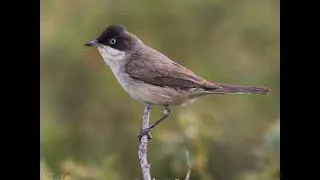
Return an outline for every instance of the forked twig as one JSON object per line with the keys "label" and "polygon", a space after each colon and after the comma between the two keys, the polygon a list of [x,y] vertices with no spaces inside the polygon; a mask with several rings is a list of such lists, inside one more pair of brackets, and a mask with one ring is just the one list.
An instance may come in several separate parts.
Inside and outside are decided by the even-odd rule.
{"label": "forked twig", "polygon": [[[138,153],[140,165],[141,167],[143,180],[151,180],[150,169],[150,164],[148,164],[147,157],[147,148],[148,140],[148,136],[147,134],[143,136],[142,136],[140,141],[139,142],[139,146]],[[143,117],[142,130],[147,128],[149,127],[150,109],[150,104],[145,104]]]}
{"label": "forked twig", "polygon": [[189,180],[189,178],[191,171],[191,165],[189,156],[189,152],[186,150],[185,149],[187,163],[188,167],[188,171],[186,176],[185,179],[185,180]]}
{"label": "forked twig", "polygon": [[[147,157],[147,150],[148,138],[148,134],[146,134],[142,136],[139,142],[139,146],[138,153],[140,165],[141,167],[143,180],[151,180],[150,169],[150,164],[148,164]],[[143,117],[142,130],[143,130],[149,127],[150,111],[151,107],[150,104],[145,104]],[[188,170],[185,180],[189,180],[190,175],[191,171],[191,165],[189,155],[189,153],[186,149],[185,154],[186,152],[186,157],[188,168]]]}

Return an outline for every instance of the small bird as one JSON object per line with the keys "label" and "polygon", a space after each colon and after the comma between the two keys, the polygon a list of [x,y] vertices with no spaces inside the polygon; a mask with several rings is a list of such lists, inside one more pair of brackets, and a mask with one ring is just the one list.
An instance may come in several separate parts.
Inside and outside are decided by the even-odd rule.
{"label": "small bird", "polygon": [[97,47],[105,63],[109,66],[118,82],[129,95],[136,100],[147,105],[159,105],[163,107],[163,113],[159,119],[147,129],[141,129],[139,136],[139,141],[143,135],[148,135],[149,140],[151,137],[149,131],[169,116],[170,112],[169,106],[180,106],[192,103],[194,99],[204,95],[213,94],[257,94],[264,95],[269,93],[271,90],[265,87],[243,86],[218,83],[206,80],[185,67],[173,61],[163,54],[145,44],[135,35],[127,31],[126,27],[122,25],[110,25],[94,40],[84,43],[85,46],[90,46]]}

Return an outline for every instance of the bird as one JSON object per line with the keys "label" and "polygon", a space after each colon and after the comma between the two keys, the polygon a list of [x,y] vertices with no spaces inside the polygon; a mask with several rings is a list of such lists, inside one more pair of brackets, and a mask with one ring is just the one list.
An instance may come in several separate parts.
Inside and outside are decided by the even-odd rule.
{"label": "bird", "polygon": [[146,105],[157,105],[163,108],[162,114],[158,120],[147,128],[141,129],[138,136],[139,140],[145,135],[151,140],[150,131],[154,128],[161,122],[168,117],[171,112],[170,106],[184,106],[192,103],[195,99],[205,95],[228,94],[249,94],[268,95],[271,91],[269,88],[260,86],[247,86],[219,83],[207,80],[180,64],[172,60],[162,53],[147,45],[135,35],[127,30],[127,27],[121,24],[111,24],[105,28],[97,38],[86,42],[83,45],[97,48],[104,62],[108,65],[116,79],[124,90],[134,99]]}

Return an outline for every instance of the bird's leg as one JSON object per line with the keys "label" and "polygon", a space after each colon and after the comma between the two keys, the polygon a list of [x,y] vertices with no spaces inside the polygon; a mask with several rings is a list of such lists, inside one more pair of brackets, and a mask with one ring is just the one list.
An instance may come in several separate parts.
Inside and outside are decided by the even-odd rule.
{"label": "bird's leg", "polygon": [[163,112],[161,116],[157,121],[147,128],[145,129],[141,129],[140,134],[139,133],[138,137],[140,141],[142,137],[147,134],[148,135],[148,139],[151,139],[152,137],[150,133],[151,129],[152,129],[165,119],[168,117],[171,111],[167,105],[166,105],[164,106],[163,107]]}

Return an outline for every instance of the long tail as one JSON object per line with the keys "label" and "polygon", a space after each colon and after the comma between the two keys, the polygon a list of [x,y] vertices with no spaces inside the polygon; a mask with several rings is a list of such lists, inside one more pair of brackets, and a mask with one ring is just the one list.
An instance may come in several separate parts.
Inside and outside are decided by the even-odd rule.
{"label": "long tail", "polygon": [[216,84],[221,88],[211,89],[206,90],[206,93],[213,94],[256,94],[265,95],[270,93],[272,91],[268,88],[264,87],[246,86],[233,85],[225,84]]}

